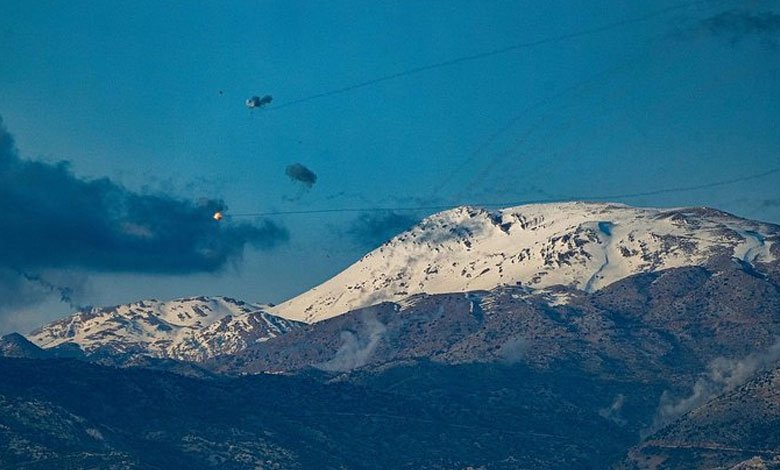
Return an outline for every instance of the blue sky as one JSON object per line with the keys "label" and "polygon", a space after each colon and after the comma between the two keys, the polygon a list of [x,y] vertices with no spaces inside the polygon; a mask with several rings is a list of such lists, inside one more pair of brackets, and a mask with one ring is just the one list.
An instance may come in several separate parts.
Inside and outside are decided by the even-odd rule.
{"label": "blue sky", "polygon": [[[137,193],[169,195],[183,200],[222,199],[233,213],[341,208],[424,206],[626,194],[700,185],[760,173],[780,166],[780,35],[776,29],[754,30],[742,23],[718,29],[706,20],[736,9],[747,18],[780,11],[779,1],[702,1],[639,22],[436,69],[282,108],[250,111],[242,104],[249,96],[271,94],[274,106],[420,66],[635,18],[687,2],[552,1],[218,2],[24,2],[0,0],[0,115],[22,158],[46,162],[69,161],[74,175],[86,180],[105,177]],[[150,297],[165,298],[190,295],[229,295],[253,301],[279,302],[332,276],[367,251],[372,241],[354,235],[358,213],[285,216],[273,219],[289,231],[289,242],[269,250],[247,249],[243,257],[214,272],[174,274],[55,267],[35,273],[75,285],[78,303],[109,304]],[[649,206],[710,205],[744,216],[780,223],[780,173],[726,186],[615,200]],[[0,315],[0,330],[27,329],[70,309],[51,296]],[[306,192],[284,175],[285,166],[299,161],[317,173],[317,183]]]}

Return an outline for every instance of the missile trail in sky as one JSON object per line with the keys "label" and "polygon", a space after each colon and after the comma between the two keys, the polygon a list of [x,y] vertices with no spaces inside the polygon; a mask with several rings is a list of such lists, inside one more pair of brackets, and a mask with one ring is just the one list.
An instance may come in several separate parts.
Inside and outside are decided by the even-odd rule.
{"label": "missile trail in sky", "polygon": [[439,210],[444,210],[463,205],[487,207],[511,207],[526,204],[558,202],[576,200],[611,200],[637,198],[656,195],[695,191],[730,185],[763,178],[780,172],[780,166],[762,172],[729,179],[716,181],[697,185],[672,187],[639,192],[607,195],[573,196],[520,201],[479,203],[469,203],[407,207],[380,207],[358,208],[342,208],[299,210],[273,211],[249,213],[225,214],[220,214],[221,218],[263,217],[289,215],[321,214],[336,213],[405,211],[404,212]]}
{"label": "missile trail in sky", "polygon": [[458,57],[405,70],[371,79],[351,85],[307,96],[266,108],[270,110],[276,110],[308,102],[327,97],[341,94],[400,78],[454,65],[506,54],[521,50],[604,32],[633,24],[644,22],[669,13],[702,4],[713,3],[713,0],[697,0],[661,9],[639,16],[621,20],[595,27],[543,38],[537,40],[519,43],[496,49]]}

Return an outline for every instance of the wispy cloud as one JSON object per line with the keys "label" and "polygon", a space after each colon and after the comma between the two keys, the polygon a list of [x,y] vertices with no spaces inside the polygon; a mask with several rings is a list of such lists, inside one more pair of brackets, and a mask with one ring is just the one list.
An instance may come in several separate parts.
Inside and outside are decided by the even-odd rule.
{"label": "wispy cloud", "polygon": [[656,430],[680,416],[702,405],[711,399],[719,395],[730,391],[743,384],[760,370],[780,360],[780,338],[778,338],[772,346],[765,351],[751,354],[741,359],[719,357],[710,362],[706,372],[695,381],[692,386],[691,394],[685,397],[677,398],[667,391],[662,394],[652,429]]}
{"label": "wispy cloud", "polygon": [[393,211],[387,211],[383,212],[367,212],[361,214],[351,222],[346,231],[353,241],[366,248],[373,248],[380,245],[394,236],[410,228],[418,222],[419,218],[412,214]]}
{"label": "wispy cloud", "polygon": [[617,394],[609,406],[598,410],[598,414],[604,418],[622,426],[628,422],[621,416],[621,412],[625,403],[626,399],[625,395],[621,394]]}
{"label": "wispy cloud", "polygon": [[505,364],[513,364],[522,362],[525,358],[530,345],[526,339],[521,337],[515,337],[517,338],[512,338],[507,341],[498,349],[497,354],[498,358]]}
{"label": "wispy cloud", "polygon": [[363,320],[363,328],[358,331],[343,331],[341,334],[341,345],[332,359],[316,366],[320,369],[333,372],[346,372],[361,367],[367,363],[376,348],[387,331],[387,327],[373,316],[367,315]]}
{"label": "wispy cloud", "polygon": [[771,11],[759,12],[753,12],[742,9],[735,9],[720,13],[702,20],[700,24],[701,30],[713,36],[723,38],[733,43],[752,37],[761,39],[770,44],[775,44],[775,40],[780,36],[780,14]]}

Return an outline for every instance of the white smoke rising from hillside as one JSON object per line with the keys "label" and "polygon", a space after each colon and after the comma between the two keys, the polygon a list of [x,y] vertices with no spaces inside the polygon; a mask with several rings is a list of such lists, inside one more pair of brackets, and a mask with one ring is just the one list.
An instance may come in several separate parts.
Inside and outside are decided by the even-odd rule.
{"label": "white smoke rising from hillside", "polygon": [[527,340],[522,337],[517,337],[508,340],[501,346],[497,352],[497,355],[501,362],[508,364],[515,364],[523,361],[530,346]]}
{"label": "white smoke rising from hillside", "polygon": [[366,364],[377,346],[387,331],[387,327],[373,316],[369,316],[364,319],[365,331],[356,334],[350,331],[343,331],[341,334],[342,344],[333,358],[316,366],[320,369],[333,372],[346,372],[360,367]]}
{"label": "white smoke rising from hillside", "polygon": [[598,414],[604,418],[609,420],[621,426],[626,424],[628,422],[621,415],[621,411],[626,400],[626,396],[621,393],[616,396],[610,406],[598,410]]}
{"label": "white smoke rising from hillside", "polygon": [[733,390],[746,382],[759,371],[780,360],[780,338],[777,338],[772,346],[763,352],[751,354],[741,359],[719,357],[710,362],[707,372],[697,379],[692,388],[692,392],[689,396],[676,400],[667,390],[662,394],[658,410],[651,431],[656,430],[680,416],[702,405],[714,397]]}

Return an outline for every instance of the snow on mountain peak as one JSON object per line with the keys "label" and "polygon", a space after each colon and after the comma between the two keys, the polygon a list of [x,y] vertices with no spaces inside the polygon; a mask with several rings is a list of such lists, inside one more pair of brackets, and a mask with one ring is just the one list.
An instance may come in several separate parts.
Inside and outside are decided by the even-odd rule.
{"label": "snow on mountain peak", "polygon": [[111,307],[85,309],[44,326],[28,335],[31,341],[41,347],[50,348],[67,343],[76,343],[87,353],[102,352],[125,354],[141,354],[157,357],[199,361],[216,355],[236,352],[252,343],[266,340],[296,327],[297,323],[267,313],[262,305],[249,303],[225,297],[193,297],[168,301],[148,300]]}
{"label": "snow on mountain peak", "polygon": [[750,263],[770,262],[774,258],[769,251],[780,235],[780,226],[746,220],[711,208],[652,209],[608,203],[570,202],[526,205],[496,210],[464,206],[434,214],[371,252],[330,280],[269,310],[286,318],[308,322],[314,322],[342,314],[353,309],[386,301],[397,301],[414,294],[487,290],[503,285],[524,285],[534,289],[565,285],[588,291],[594,291],[632,274],[683,266],[702,265],[715,256],[725,254]]}

